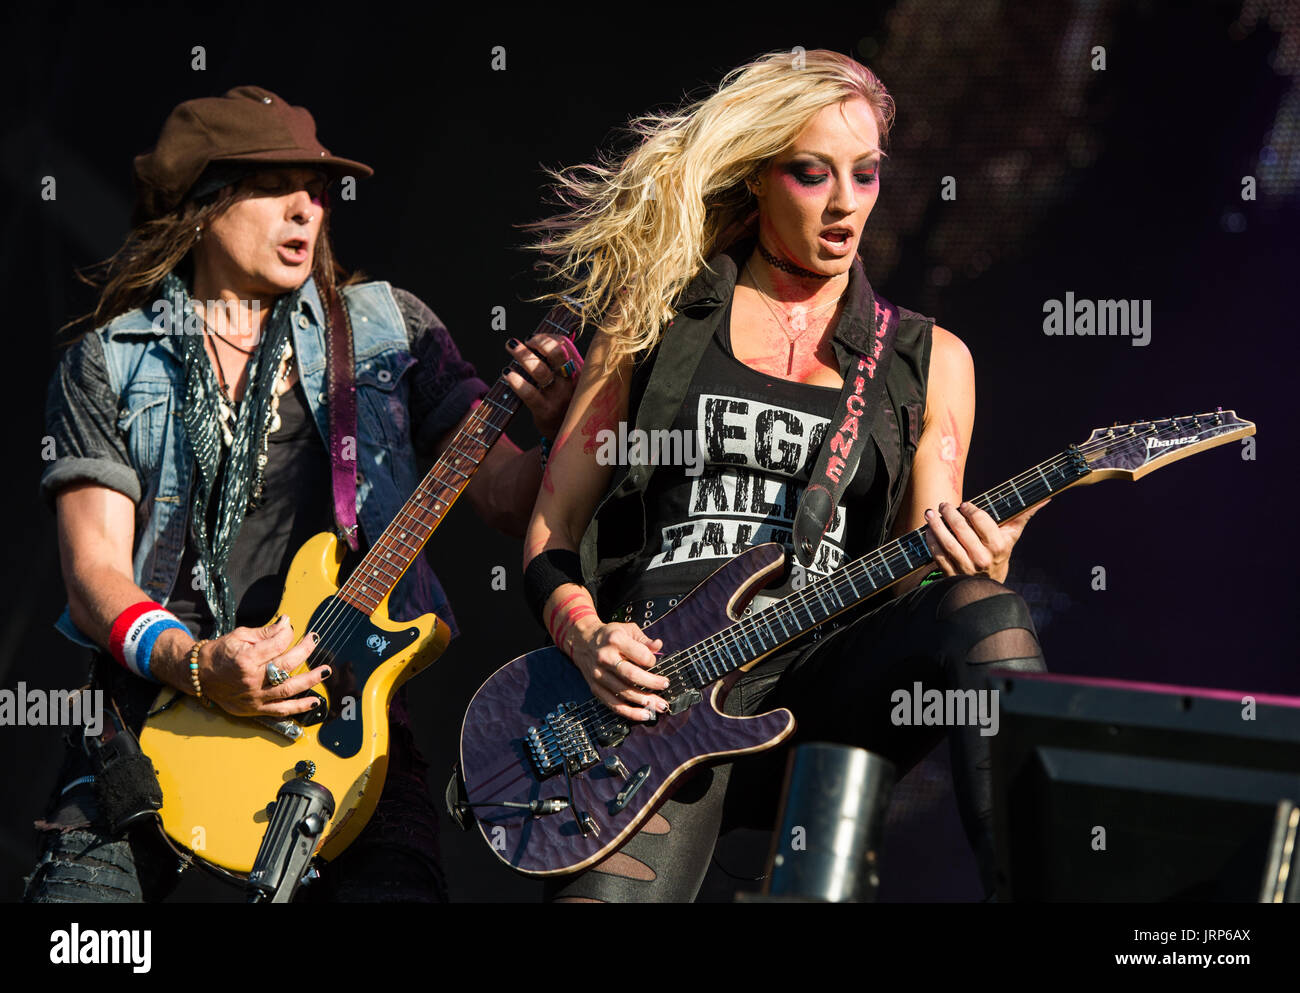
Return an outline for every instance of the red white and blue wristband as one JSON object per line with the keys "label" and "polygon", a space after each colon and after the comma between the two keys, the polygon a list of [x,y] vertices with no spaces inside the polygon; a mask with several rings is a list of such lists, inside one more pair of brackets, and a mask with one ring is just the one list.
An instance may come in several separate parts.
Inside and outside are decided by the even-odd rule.
{"label": "red white and blue wristband", "polygon": [[116,619],[111,629],[109,643],[110,652],[117,662],[133,673],[150,681],[159,682],[150,672],[150,658],[155,641],[162,632],[170,628],[177,628],[188,632],[188,628],[173,614],[154,601],[143,601],[124,610]]}

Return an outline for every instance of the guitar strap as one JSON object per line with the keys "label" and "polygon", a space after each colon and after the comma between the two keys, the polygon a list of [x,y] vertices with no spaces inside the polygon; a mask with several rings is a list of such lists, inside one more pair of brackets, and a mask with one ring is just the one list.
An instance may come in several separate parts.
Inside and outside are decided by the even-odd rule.
{"label": "guitar strap", "polygon": [[899,321],[898,309],[877,294],[874,298],[874,317],[870,355],[858,354],[847,375],[816,463],[801,497],[793,524],[793,544],[796,557],[805,568],[810,565],[846,488],[853,477],[864,449],[868,447],[870,433],[881,412],[886,375],[893,356]]}
{"label": "guitar strap", "polygon": [[[329,442],[335,523],[341,536],[353,552],[358,549],[356,514],[356,408],[353,333],[341,292],[335,287],[329,291],[329,313],[326,332],[327,358],[326,372],[329,419]],[[352,457],[345,457],[349,449]]]}

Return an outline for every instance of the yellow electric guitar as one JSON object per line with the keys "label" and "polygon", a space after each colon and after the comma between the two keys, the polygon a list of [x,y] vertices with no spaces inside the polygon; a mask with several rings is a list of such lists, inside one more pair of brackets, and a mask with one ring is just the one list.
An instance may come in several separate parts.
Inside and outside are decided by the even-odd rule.
{"label": "yellow electric guitar", "polygon": [[[160,693],[141,732],[140,745],[156,767],[163,794],[160,822],[165,835],[203,861],[244,877],[251,871],[269,822],[268,808],[285,782],[303,776],[329,789],[336,810],[319,835],[318,855],[333,859],[358,835],[375,809],[385,781],[389,742],[388,707],[398,687],[432,663],[445,650],[450,634],[444,622],[431,613],[409,622],[394,622],[388,616],[388,596],[457,498],[520,404],[504,377],[498,380],[394,519],[341,586],[337,582],[346,547],[333,533],[318,534],[304,544],[291,563],[278,613],[294,620],[295,642],[310,631],[319,634],[320,642],[298,672],[328,664],[332,674],[310,692],[318,697],[316,709],[291,719],[237,717],[169,687]],[[538,330],[571,335],[579,319],[561,305],[549,313]]]}

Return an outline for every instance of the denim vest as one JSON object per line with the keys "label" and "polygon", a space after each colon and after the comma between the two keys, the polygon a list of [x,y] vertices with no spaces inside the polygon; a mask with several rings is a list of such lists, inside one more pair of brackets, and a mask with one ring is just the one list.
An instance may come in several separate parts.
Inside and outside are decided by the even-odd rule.
{"label": "denim vest", "polygon": [[[133,563],[134,580],[150,598],[166,606],[182,559],[196,468],[185,433],[181,408],[185,371],[182,352],[173,334],[154,324],[156,312],[136,308],[94,331],[102,339],[109,381],[119,399],[118,422],[143,491],[136,509]],[[407,370],[415,363],[402,317],[388,282],[370,282],[341,289],[353,328],[357,403],[357,517],[365,543],[375,541],[419,483],[409,421]],[[312,279],[301,288],[299,308],[291,317],[293,348],[313,419],[327,450],[329,428],[325,377],[326,355],[324,306]],[[453,638],[458,632],[446,596],[425,558],[421,554],[398,583],[389,600],[391,618],[406,621],[432,610],[449,625]],[[73,624],[67,606],[54,626],[68,638],[91,649],[99,647]]]}

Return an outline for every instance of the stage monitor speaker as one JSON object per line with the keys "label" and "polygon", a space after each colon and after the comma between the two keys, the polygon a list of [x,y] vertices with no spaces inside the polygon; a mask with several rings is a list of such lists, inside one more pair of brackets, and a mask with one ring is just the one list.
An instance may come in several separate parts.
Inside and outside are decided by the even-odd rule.
{"label": "stage monitor speaker", "polygon": [[988,685],[997,692],[1001,727],[991,741],[999,901],[1258,901],[1268,885],[1271,867],[1276,891],[1279,804],[1300,802],[1300,698],[1034,673],[993,673]]}

